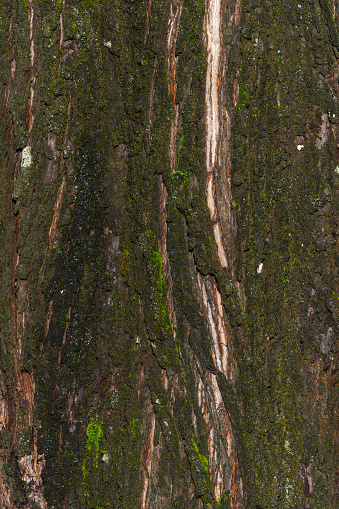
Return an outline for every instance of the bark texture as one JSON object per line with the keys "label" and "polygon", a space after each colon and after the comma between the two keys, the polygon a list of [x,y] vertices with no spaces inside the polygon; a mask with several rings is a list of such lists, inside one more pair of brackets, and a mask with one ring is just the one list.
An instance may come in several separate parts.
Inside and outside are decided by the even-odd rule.
{"label": "bark texture", "polygon": [[328,0],[2,0],[0,7],[1,186],[0,193],[0,343],[0,506],[6,509],[105,509],[264,509],[337,508],[339,504],[338,394],[339,380],[338,334],[339,290],[339,148],[338,116],[339,4]]}

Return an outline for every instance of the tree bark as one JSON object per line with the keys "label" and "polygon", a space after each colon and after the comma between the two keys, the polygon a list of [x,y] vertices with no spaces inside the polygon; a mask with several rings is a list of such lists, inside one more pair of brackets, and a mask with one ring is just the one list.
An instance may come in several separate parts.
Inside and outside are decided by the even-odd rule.
{"label": "tree bark", "polygon": [[248,509],[337,508],[339,504],[338,435],[339,143],[338,116],[339,3],[326,0],[145,0],[2,0],[0,14],[1,123],[0,128],[1,175],[0,298],[1,349],[0,358],[0,506],[6,509],[29,508]]}

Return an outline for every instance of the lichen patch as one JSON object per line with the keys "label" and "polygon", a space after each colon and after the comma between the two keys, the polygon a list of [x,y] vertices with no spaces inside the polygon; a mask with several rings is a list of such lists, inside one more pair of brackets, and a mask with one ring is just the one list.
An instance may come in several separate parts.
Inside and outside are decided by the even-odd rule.
{"label": "lichen patch", "polygon": [[24,168],[29,168],[32,164],[33,161],[31,147],[29,146],[25,146],[22,151],[21,158],[21,167]]}

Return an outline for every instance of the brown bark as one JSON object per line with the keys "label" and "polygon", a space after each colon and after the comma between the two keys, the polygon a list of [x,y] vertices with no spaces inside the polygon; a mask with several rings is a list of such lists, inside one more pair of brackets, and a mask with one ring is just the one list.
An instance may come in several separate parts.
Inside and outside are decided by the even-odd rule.
{"label": "brown bark", "polygon": [[339,223],[338,106],[338,5],[327,0],[274,1],[242,0],[178,0],[160,1],[87,0],[3,0],[0,13],[1,127],[0,268],[1,272],[0,311],[1,336],[0,371],[0,506],[6,508],[233,508],[336,508],[338,504],[338,227]]}

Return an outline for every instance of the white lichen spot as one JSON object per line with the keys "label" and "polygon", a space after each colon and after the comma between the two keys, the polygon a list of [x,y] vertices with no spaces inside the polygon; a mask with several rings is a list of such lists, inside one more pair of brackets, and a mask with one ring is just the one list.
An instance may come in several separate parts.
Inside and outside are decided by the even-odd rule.
{"label": "white lichen spot", "polygon": [[29,146],[27,146],[23,148],[22,152],[21,163],[21,167],[23,168],[27,168],[31,166],[32,162],[32,158],[31,147]]}
{"label": "white lichen spot", "polygon": [[335,171],[336,174],[339,175],[339,166],[337,166],[334,171]]}
{"label": "white lichen spot", "polygon": [[102,457],[102,462],[106,464],[108,464],[110,460],[110,457],[108,453],[104,453]]}
{"label": "white lichen spot", "polygon": [[320,334],[320,352],[324,355],[328,354],[332,348],[335,342],[333,339],[333,328],[329,327],[326,334]]}
{"label": "white lichen spot", "polygon": [[118,390],[116,388],[112,388],[110,399],[110,405],[112,409],[116,408],[118,401],[119,397],[118,396]]}
{"label": "white lichen spot", "polygon": [[112,48],[112,42],[110,41],[105,41],[104,44],[104,46],[110,49]]}
{"label": "white lichen spot", "polygon": [[260,263],[257,269],[257,273],[260,274],[262,271],[263,267],[263,263]]}
{"label": "white lichen spot", "polygon": [[287,439],[286,438],[284,445],[286,450],[291,453],[292,452],[291,448],[291,444],[289,440]]}
{"label": "white lichen spot", "polygon": [[297,146],[297,150],[300,151],[304,148],[304,145],[300,144],[298,145]]}

